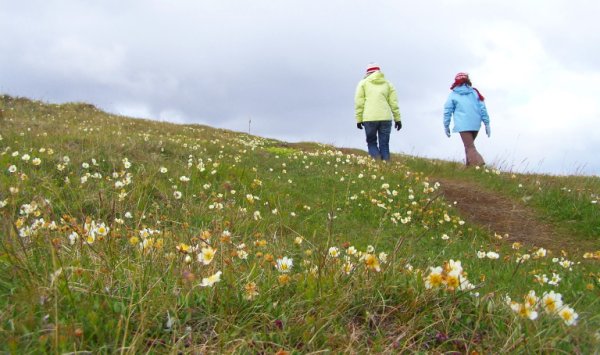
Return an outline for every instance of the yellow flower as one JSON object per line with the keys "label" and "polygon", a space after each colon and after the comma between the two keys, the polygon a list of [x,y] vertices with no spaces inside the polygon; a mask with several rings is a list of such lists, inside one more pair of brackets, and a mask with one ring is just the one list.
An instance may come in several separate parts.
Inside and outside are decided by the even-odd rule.
{"label": "yellow flower", "polygon": [[278,281],[280,285],[286,285],[290,283],[291,279],[289,275],[287,274],[282,274],[278,276]]}
{"label": "yellow flower", "polygon": [[181,253],[189,253],[191,249],[192,248],[188,245],[184,243],[181,243],[176,246],[176,250]]}

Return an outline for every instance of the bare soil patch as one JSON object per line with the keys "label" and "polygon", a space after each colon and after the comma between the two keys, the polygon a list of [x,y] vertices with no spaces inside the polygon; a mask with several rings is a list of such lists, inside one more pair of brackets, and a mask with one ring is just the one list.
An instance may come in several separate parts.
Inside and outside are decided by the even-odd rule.
{"label": "bare soil patch", "polygon": [[485,229],[492,233],[496,233],[503,236],[508,233],[507,242],[519,242],[529,246],[536,246],[554,250],[576,247],[554,227],[540,220],[533,209],[520,202],[484,188],[473,182],[443,179],[440,180],[442,191],[446,200],[451,204],[456,202],[455,206],[464,219]]}

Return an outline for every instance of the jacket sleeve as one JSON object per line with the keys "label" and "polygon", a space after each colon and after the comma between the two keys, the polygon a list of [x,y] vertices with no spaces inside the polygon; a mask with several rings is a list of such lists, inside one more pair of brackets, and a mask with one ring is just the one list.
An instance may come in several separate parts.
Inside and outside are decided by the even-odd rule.
{"label": "jacket sleeve", "polygon": [[363,120],[363,115],[365,102],[364,81],[360,81],[356,89],[355,96],[355,117],[357,122],[362,122]]}
{"label": "jacket sleeve", "polygon": [[395,88],[390,82],[389,86],[390,90],[388,98],[388,103],[392,112],[394,119],[394,121],[399,122],[401,121],[401,117],[398,104],[397,94]]}
{"label": "jacket sleeve", "polygon": [[486,106],[484,101],[479,101],[480,104],[481,118],[485,126],[489,126],[490,122],[489,117]]}
{"label": "jacket sleeve", "polygon": [[452,114],[454,113],[455,107],[455,102],[454,102],[452,93],[451,93],[448,98],[444,106],[444,118],[443,123],[445,128],[449,128],[449,127],[451,120]]}

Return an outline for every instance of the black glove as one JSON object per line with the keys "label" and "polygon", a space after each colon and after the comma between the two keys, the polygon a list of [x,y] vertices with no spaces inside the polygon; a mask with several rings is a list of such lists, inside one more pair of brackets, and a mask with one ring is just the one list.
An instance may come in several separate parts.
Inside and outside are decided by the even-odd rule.
{"label": "black glove", "polygon": [[357,128],[362,130],[363,128],[363,124],[362,122],[358,122],[357,124]]}
{"label": "black glove", "polygon": [[395,128],[398,132],[402,127],[402,123],[399,121],[395,121]]}

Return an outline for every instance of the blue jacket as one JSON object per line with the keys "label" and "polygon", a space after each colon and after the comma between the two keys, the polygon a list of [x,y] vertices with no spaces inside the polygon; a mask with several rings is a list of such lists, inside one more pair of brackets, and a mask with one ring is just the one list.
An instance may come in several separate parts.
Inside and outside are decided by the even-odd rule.
{"label": "blue jacket", "polygon": [[479,131],[482,121],[487,127],[489,124],[489,118],[484,101],[479,100],[477,92],[470,86],[464,84],[453,89],[448,98],[444,106],[444,127],[449,128],[451,117],[454,116],[454,123],[453,132],[474,131]]}

